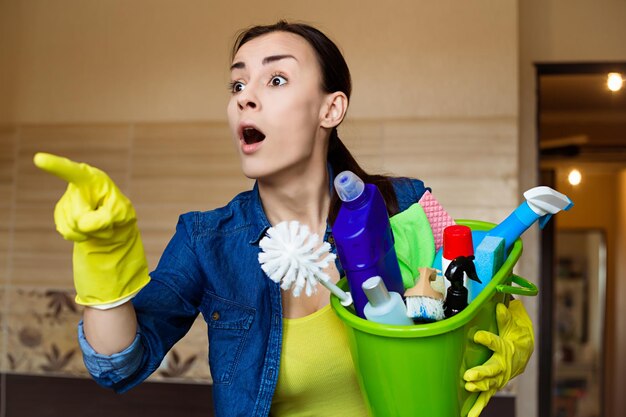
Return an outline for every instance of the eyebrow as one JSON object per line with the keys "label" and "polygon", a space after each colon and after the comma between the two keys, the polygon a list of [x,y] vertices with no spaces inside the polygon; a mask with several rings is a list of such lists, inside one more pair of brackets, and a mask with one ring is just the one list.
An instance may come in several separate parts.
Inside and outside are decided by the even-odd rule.
{"label": "eyebrow", "polygon": [[[292,55],[286,54],[284,55],[274,55],[266,57],[262,60],[262,64],[264,65],[285,59],[289,59],[289,58],[293,59],[297,61],[297,59]],[[239,61],[232,64],[230,68],[231,70],[238,69],[245,69],[246,66],[244,62]]]}

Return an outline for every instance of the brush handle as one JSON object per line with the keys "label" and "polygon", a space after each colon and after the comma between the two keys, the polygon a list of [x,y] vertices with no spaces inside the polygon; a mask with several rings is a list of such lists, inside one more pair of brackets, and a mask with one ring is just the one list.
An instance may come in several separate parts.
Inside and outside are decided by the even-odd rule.
{"label": "brush handle", "polygon": [[318,279],[318,281],[334,295],[339,299],[342,305],[346,307],[352,304],[353,302],[351,294],[342,290],[336,285],[329,280]]}

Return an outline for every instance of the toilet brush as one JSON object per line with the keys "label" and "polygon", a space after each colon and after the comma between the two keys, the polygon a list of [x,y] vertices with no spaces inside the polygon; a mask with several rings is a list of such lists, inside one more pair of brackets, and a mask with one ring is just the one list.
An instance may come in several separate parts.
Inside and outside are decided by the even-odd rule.
{"label": "toilet brush", "polygon": [[258,255],[259,262],[266,275],[276,283],[280,283],[283,290],[291,289],[294,296],[298,298],[304,288],[306,296],[310,296],[317,291],[317,281],[323,285],[340,300],[342,305],[347,306],[353,303],[350,293],[344,291],[331,282],[330,277],[322,270],[335,260],[336,255],[330,252],[330,246],[328,242],[324,242],[319,246],[319,235],[311,233],[307,225],[302,225],[297,221],[284,221],[268,229],[265,236],[260,240],[259,245],[262,251]]}

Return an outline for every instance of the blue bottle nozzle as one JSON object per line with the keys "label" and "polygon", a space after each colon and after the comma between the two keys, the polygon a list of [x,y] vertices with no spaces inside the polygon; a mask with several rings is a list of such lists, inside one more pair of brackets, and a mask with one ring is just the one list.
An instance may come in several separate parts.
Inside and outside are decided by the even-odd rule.
{"label": "blue bottle nozzle", "polygon": [[337,175],[334,181],[334,186],[340,199],[345,202],[349,202],[358,198],[363,192],[365,188],[364,182],[356,175],[350,171],[343,171]]}

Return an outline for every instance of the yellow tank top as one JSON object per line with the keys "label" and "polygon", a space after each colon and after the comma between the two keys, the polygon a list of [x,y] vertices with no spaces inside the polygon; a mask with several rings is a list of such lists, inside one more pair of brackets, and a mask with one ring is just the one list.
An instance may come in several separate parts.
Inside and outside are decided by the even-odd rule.
{"label": "yellow tank top", "polygon": [[360,392],[349,350],[347,336],[342,324],[329,305],[312,314],[298,319],[283,319],[283,334],[281,360],[278,381],[272,404],[271,413],[272,417],[364,417],[368,415],[365,404]]}

